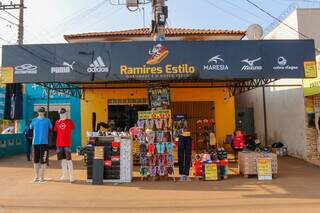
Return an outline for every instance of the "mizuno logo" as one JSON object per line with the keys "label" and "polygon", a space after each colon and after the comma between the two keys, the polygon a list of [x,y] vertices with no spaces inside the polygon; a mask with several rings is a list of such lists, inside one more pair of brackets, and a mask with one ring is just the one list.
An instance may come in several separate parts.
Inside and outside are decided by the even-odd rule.
{"label": "mizuno logo", "polygon": [[245,63],[246,63],[250,66],[254,66],[254,63],[261,60],[261,57],[259,57],[259,58],[251,60],[248,59],[250,58],[243,60],[241,61]]}
{"label": "mizuno logo", "polygon": [[254,64],[262,59],[260,56],[259,58],[258,58],[251,60],[248,58],[241,61],[242,62],[247,64],[248,65],[244,65],[241,70],[250,71],[260,71],[264,68],[260,65],[254,65]]}
{"label": "mizuno logo", "polygon": [[89,65],[89,69],[88,67],[87,72],[91,73],[92,72],[109,72],[109,67],[107,67],[103,61],[101,56],[100,56],[94,61],[93,62],[93,63]]}
{"label": "mizuno logo", "polygon": [[216,65],[219,61],[224,62],[224,61],[221,57],[220,59],[220,55],[217,55],[215,56],[210,59],[209,59],[208,63],[213,63],[213,61]]}

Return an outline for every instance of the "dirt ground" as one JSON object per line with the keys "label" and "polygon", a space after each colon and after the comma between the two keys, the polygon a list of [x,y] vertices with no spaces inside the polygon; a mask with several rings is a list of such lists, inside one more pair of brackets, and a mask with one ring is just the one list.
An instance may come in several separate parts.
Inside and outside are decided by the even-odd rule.
{"label": "dirt ground", "polygon": [[77,182],[73,184],[57,181],[61,172],[57,161],[52,160],[51,165],[47,172],[47,176],[54,179],[44,184],[32,184],[33,174],[32,163],[25,161],[25,156],[16,156],[0,160],[0,213],[7,212],[39,213],[56,212],[75,212],[79,213],[104,212],[155,212],[181,212],[185,213],[194,212],[211,212],[238,213],[287,212],[320,212],[320,168],[309,164],[303,161],[287,157],[279,159],[280,175],[277,179],[267,182],[260,182],[255,178],[246,179],[240,176],[233,176],[227,180],[216,182],[205,182],[201,181],[183,182],[164,181],[160,182],[147,182],[135,181],[130,184],[94,186],[85,183],[86,172],[81,159],[75,160],[75,175]]}

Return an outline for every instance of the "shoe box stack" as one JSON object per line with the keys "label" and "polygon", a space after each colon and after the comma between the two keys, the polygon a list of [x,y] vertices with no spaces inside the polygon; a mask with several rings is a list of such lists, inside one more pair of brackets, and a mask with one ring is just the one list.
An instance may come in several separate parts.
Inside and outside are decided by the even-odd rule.
{"label": "shoe box stack", "polygon": [[116,142],[114,141],[110,143],[106,143],[104,147],[104,179],[114,180],[119,179],[120,179],[120,142]]}

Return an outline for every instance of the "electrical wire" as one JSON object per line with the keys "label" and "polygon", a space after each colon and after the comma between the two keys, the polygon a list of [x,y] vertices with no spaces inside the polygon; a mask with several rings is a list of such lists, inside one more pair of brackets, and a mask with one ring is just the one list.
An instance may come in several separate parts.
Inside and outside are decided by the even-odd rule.
{"label": "electrical wire", "polygon": [[218,9],[226,14],[230,15],[247,23],[250,23],[251,25],[252,22],[242,17],[232,13],[218,6],[212,2],[208,0],[204,0],[202,1],[206,2],[211,5]]}
{"label": "electrical wire", "polygon": [[262,12],[266,14],[280,23],[284,25],[290,29],[294,31],[305,38],[310,39],[310,37],[304,34],[297,30],[285,23],[281,20],[270,13],[255,3],[250,0],[244,0],[246,1],[250,4],[257,8],[258,9]]}

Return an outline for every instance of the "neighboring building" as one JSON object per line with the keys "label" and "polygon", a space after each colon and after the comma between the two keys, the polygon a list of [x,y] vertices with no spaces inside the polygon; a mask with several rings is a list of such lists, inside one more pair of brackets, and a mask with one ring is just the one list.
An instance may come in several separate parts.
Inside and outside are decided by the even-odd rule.
{"label": "neighboring building", "polygon": [[[81,139],[80,132],[81,128],[80,113],[80,99],[72,97],[68,95],[51,90],[50,94],[49,117],[53,125],[58,118],[59,120],[59,115],[58,113],[59,109],[63,107],[66,108],[69,114],[68,116],[72,119],[75,125],[75,129],[72,133],[72,150],[75,151],[78,146],[81,145]],[[41,86],[36,84],[26,84],[25,87],[24,110],[24,118],[26,119],[21,122],[21,126],[24,127],[26,123],[36,116],[38,108],[43,107],[47,108],[47,104],[48,100],[47,90]],[[55,144],[55,134],[53,134],[53,137],[49,139],[50,146]]]}
{"label": "neighboring building", "polygon": [[[134,84],[129,84],[85,85],[90,88],[85,90],[86,101],[81,101],[81,110],[82,142],[86,143],[86,131],[92,130],[92,114],[96,113],[97,122],[112,120],[116,120],[117,125],[123,122],[133,125],[137,118],[129,117],[138,111],[147,109],[147,85],[144,83]],[[216,119],[216,134],[219,141],[224,140],[226,135],[232,134],[235,128],[235,118],[234,97],[228,98],[228,88],[212,88],[212,83],[195,83],[189,82],[187,83],[176,83],[180,87],[171,88],[171,93],[173,113],[178,112],[184,112],[189,115],[191,128],[196,129],[196,120],[201,118]],[[94,33],[88,33],[72,35],[66,35],[65,38],[69,43],[94,42],[120,42],[143,41],[150,41],[154,40],[154,36],[149,33],[149,29],[137,29],[112,32]],[[241,40],[245,35],[245,31],[221,30],[178,29],[166,28],[166,40],[185,40],[189,41],[200,40]]]}
{"label": "neighboring building", "polygon": [[[313,112],[320,107],[320,95],[317,95],[304,98],[303,83],[303,79],[284,79],[275,82],[265,87],[266,105],[268,136],[267,140],[269,145],[275,142],[281,141],[288,145],[289,155],[303,159],[312,163],[320,165],[320,147],[315,127],[308,122],[314,115],[310,114],[310,106]],[[306,39],[306,36],[315,40],[315,45],[319,52],[320,44],[320,29],[315,26],[319,26],[320,14],[320,9],[297,9],[288,16],[283,22],[297,30],[295,31],[280,23],[275,29],[265,36],[265,39]],[[261,140],[265,142],[264,133],[263,93],[263,89],[259,88],[240,95],[236,97],[236,106],[239,108],[253,108],[255,131]],[[287,61],[287,65],[294,66],[295,61]],[[320,94],[320,88],[315,93]],[[275,67],[279,62],[275,61]],[[285,56],[279,55],[279,58]]]}

